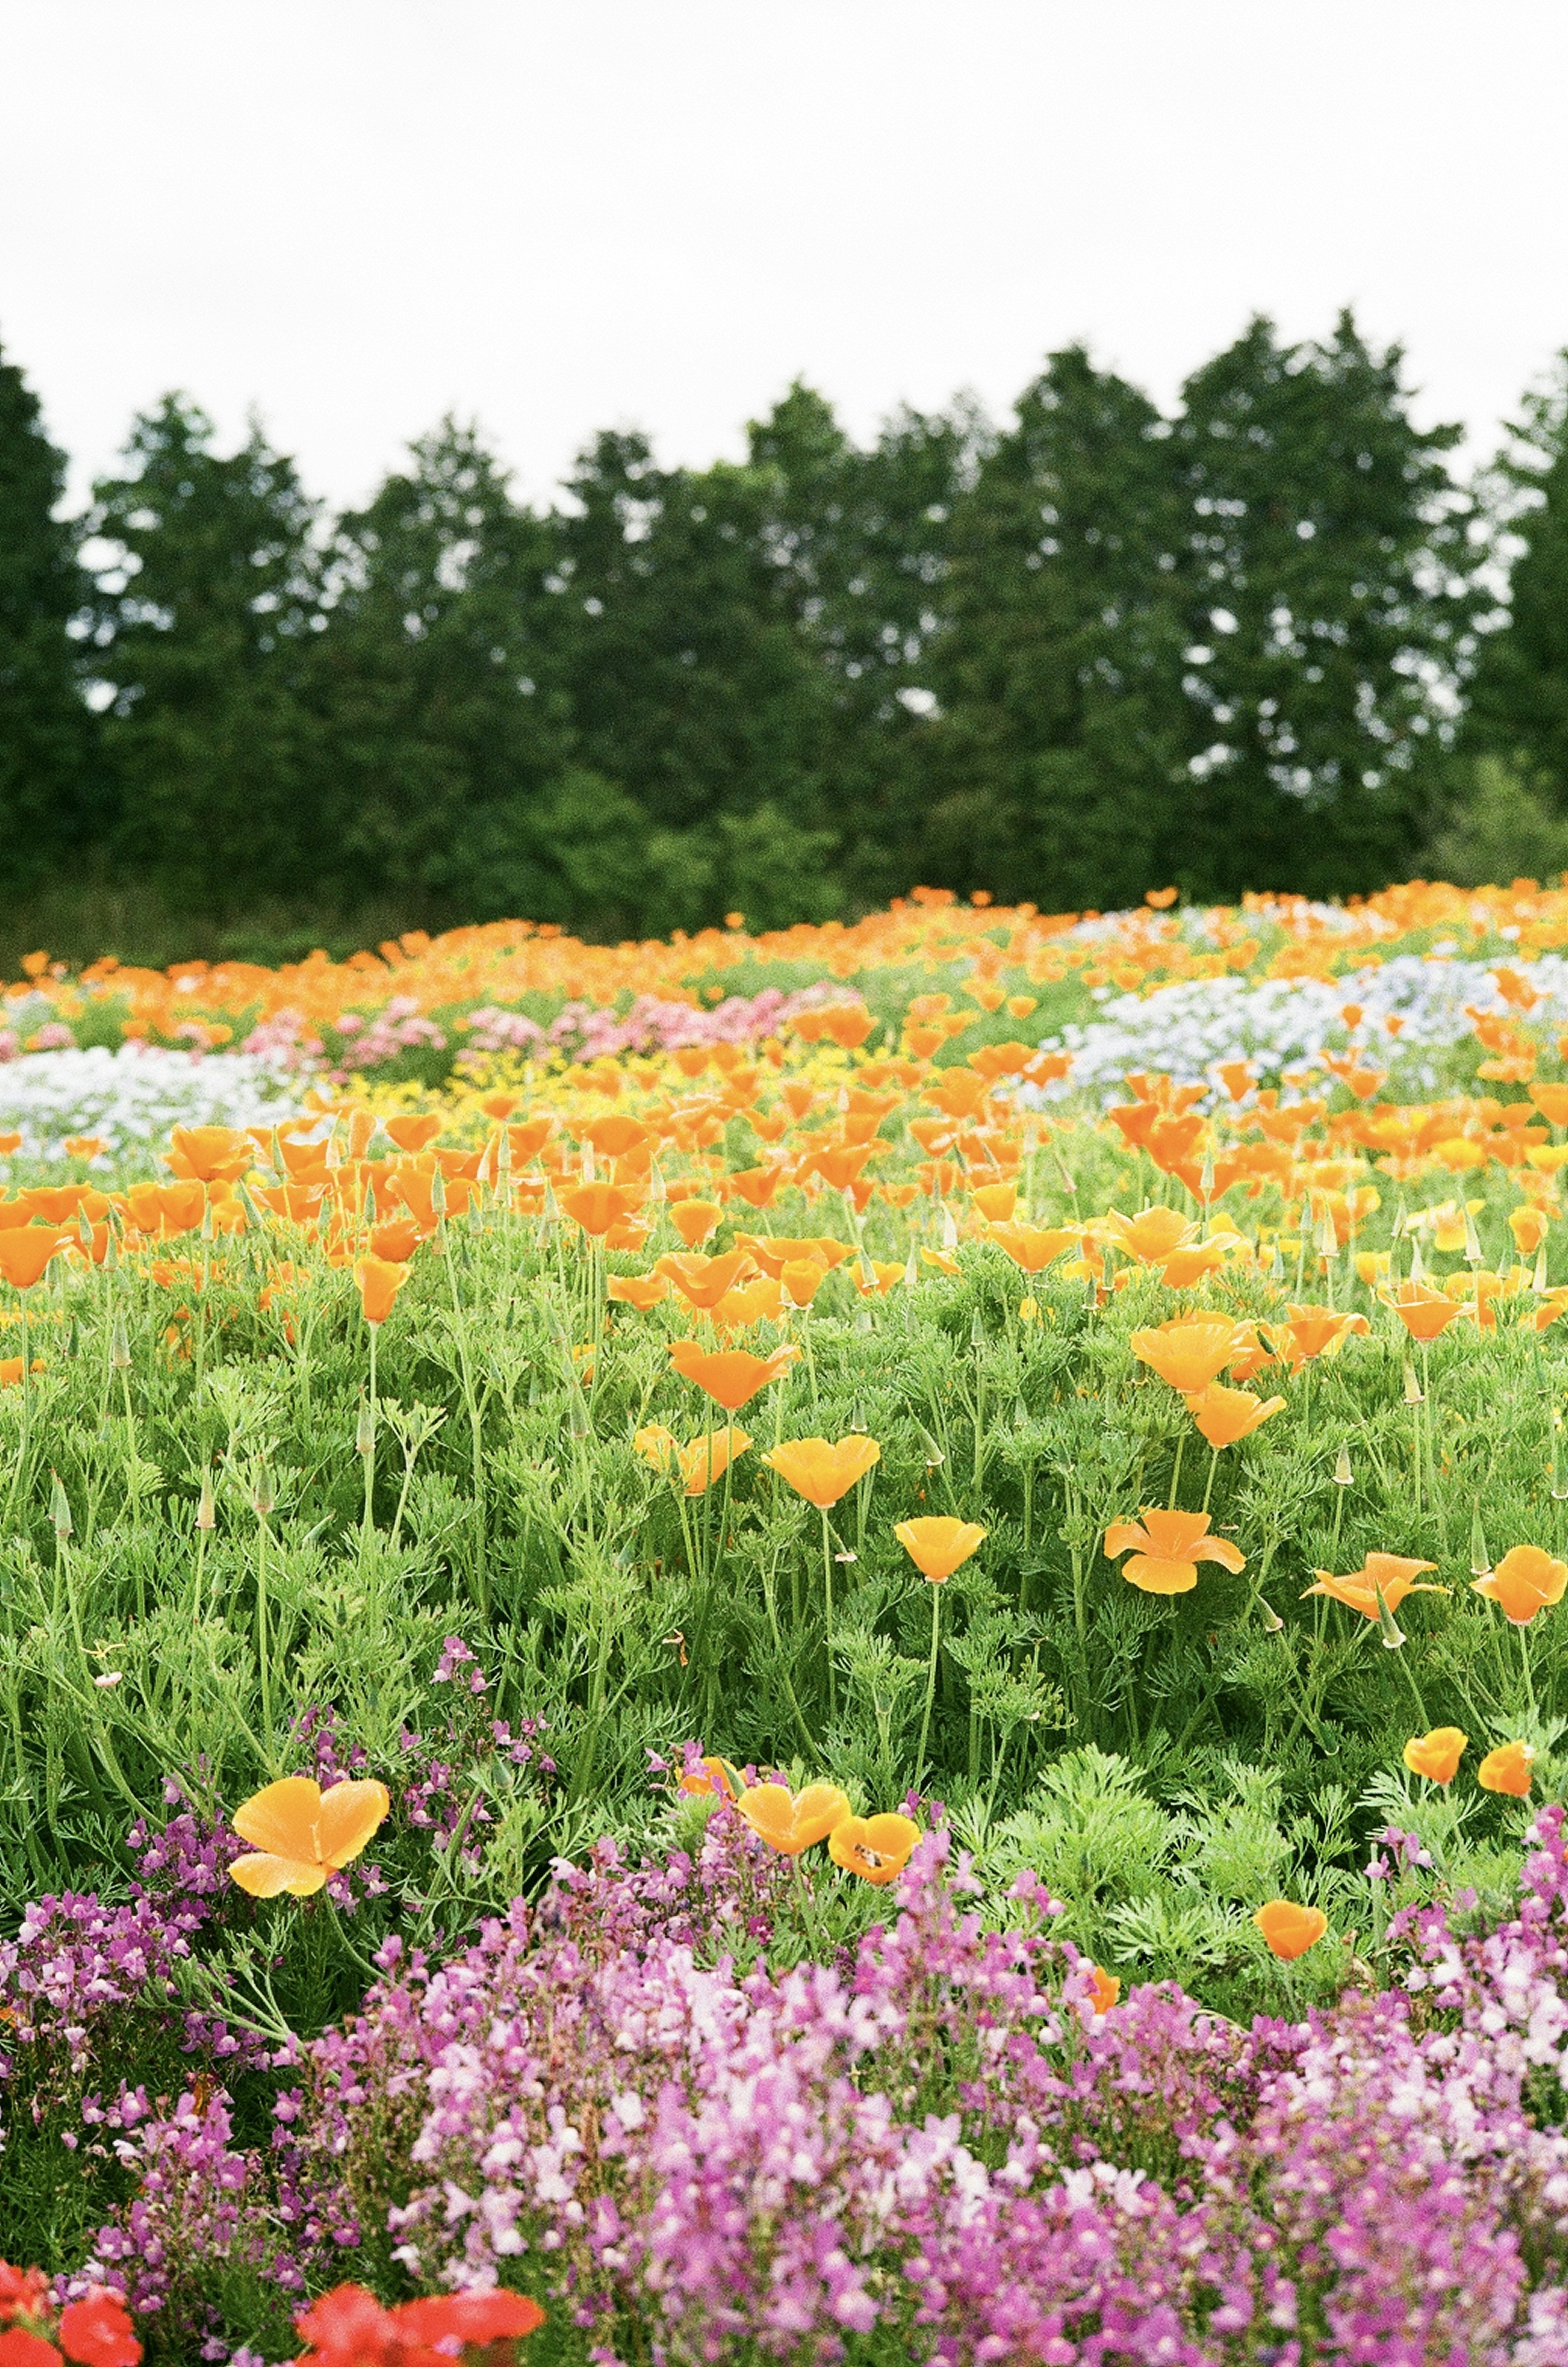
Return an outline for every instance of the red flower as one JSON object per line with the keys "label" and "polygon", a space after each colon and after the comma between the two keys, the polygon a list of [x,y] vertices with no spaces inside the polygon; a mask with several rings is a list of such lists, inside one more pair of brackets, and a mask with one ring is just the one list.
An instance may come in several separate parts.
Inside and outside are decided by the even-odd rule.
{"label": "red flower", "polygon": [[[328,2293],[295,2319],[297,2330],[311,2347],[298,2367],[447,2367],[458,2350],[483,2350],[495,2343],[519,2339],[544,2323],[544,2312],[529,2298],[499,2289],[434,2296],[386,2308],[366,2288],[346,2282]],[[44,2361],[17,2362],[17,2367],[44,2367]]]}
{"label": "red flower", "polygon": [[67,2359],[83,2363],[81,2367],[136,2367],[143,2352],[119,2295],[105,2288],[95,2288],[82,2300],[69,2304],[61,2314],[58,2341]]}
{"label": "red flower", "polygon": [[51,2343],[20,2327],[12,2326],[0,2335],[0,2367],[62,2367],[62,2354]]}

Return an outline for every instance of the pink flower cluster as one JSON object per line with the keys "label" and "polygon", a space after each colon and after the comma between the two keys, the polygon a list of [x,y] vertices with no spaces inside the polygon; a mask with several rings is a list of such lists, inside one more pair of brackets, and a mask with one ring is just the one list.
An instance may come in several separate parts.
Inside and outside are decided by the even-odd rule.
{"label": "pink flower cluster", "polygon": [[547,1027],[502,1007],[481,1007],[469,1015],[466,1050],[457,1066],[472,1057],[510,1051],[543,1060],[556,1054],[581,1062],[629,1053],[647,1054],[719,1043],[755,1044],[777,1034],[795,1012],[858,999],[846,989],[820,983],[791,993],[770,988],[753,996],[728,996],[708,1009],[649,995],[638,995],[624,1013],[579,1002],[569,1002]]}
{"label": "pink flower cluster", "polygon": [[1167,1985],[1096,2013],[1088,1966],[1052,1933],[1053,1904],[1025,1874],[996,1923],[940,1829],[922,1844],[899,1890],[897,1917],[827,1964],[792,1960],[793,1875],[721,1802],[693,1851],[634,1870],[605,1842],[586,1867],[562,1867],[536,1915],[521,1903],[443,1965],[386,1942],[363,2013],[309,2049],[270,2153],[236,2150],[225,2112],[130,2112],[141,2187],[85,2271],[142,2290],[138,2212],[178,2190],[186,2227],[212,2229],[210,2268],[270,2246],[278,2280],[335,2282],[359,2243],[386,2229],[418,2290],[483,2287],[518,2269],[586,2330],[599,2361],[831,2361],[865,2339],[951,2367],[985,2361],[1038,2367],[1568,2367],[1568,2143],[1558,2123],[1568,2056],[1568,1855],[1560,1809],[1541,1814],[1517,1915],[1494,1928],[1465,1931],[1438,1906],[1406,1906],[1390,1925],[1394,1986],[1296,2022],[1228,2023]]}

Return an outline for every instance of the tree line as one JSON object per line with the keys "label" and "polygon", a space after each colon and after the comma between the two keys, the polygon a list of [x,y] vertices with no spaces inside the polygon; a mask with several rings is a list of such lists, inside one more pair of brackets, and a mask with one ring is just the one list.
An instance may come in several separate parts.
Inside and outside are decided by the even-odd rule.
{"label": "tree line", "polygon": [[231,453],[194,402],[173,393],[135,422],[120,462],[77,515],[62,515],[63,466],[20,369],[0,357],[0,911],[25,914],[96,883],[218,932],[316,930],[373,912],[401,926],[524,914],[601,936],[660,934],[739,910],[757,927],[856,911],[924,881],[1057,909],[1113,908],[1159,883],[1221,899],[1255,888],[1350,894],[1412,873],[1434,849],[1463,863],[1466,827],[1568,859],[1568,375],[1533,394],[1497,462],[1467,480],[1453,460],[1460,429],[1416,425],[1399,348],[1371,345],[1347,312],[1324,341],[1288,345],[1265,318],[1190,376],[1170,413],[1075,345],[1053,355],[1000,425],[969,402],[892,416],[872,443],[856,443],[823,396],[799,381],[749,431],[743,460],[668,469],[637,434],[598,435],[549,506],[523,502],[477,427],[445,420],[358,510],[331,515],[258,426]]}

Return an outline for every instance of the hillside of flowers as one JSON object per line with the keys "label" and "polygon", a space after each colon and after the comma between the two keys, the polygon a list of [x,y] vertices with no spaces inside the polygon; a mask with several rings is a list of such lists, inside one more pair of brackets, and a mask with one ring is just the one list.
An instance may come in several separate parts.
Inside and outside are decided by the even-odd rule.
{"label": "hillside of flowers", "polygon": [[1347,908],[1286,902],[1055,916],[922,892],[855,925],[596,948],[519,923],[290,969],[63,970],[40,950],[6,997],[0,1052],[0,2364],[369,2361],[1134,2362],[1568,2362],[1568,1625],[1567,891],[1412,885]]}

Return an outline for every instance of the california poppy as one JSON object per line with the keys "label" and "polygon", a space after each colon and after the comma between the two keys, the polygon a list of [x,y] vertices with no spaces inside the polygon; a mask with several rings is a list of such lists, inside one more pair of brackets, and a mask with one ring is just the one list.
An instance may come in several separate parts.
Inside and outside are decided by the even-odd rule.
{"label": "california poppy", "polygon": [[421,1115],[406,1115],[382,1118],[382,1129],[400,1151],[412,1154],[425,1150],[441,1132],[443,1121],[440,1114],[431,1113]]}
{"label": "california poppy", "polygon": [[1090,2001],[1096,2016],[1108,2012],[1118,2001],[1122,1986],[1121,1978],[1092,1964],[1088,1966],[1090,1981]]}
{"label": "california poppy", "polygon": [[739,1813],[767,1845],[780,1853],[794,1856],[825,1838],[852,1814],[847,1795],[833,1785],[818,1782],[794,1796],[784,1784],[766,1784],[743,1790],[737,1804]]}
{"label": "california poppy", "polygon": [[682,1376],[694,1383],[728,1411],[736,1411],[768,1385],[779,1379],[800,1352],[793,1345],[780,1346],[764,1358],[742,1350],[704,1351],[694,1341],[684,1339],[670,1342],[671,1361]]}
{"label": "california poppy", "polygon": [[354,1278],[360,1291],[364,1318],[367,1324],[377,1328],[386,1320],[400,1292],[410,1278],[412,1269],[407,1264],[389,1263],[373,1254],[357,1259],[354,1267]]}
{"label": "california poppy", "polygon": [[40,1280],[53,1257],[70,1245],[71,1234],[51,1228],[27,1226],[0,1231],[0,1277],[19,1292],[29,1290]]}
{"label": "california poppy", "polygon": [[817,1258],[789,1261],[781,1269],[780,1285],[795,1308],[803,1308],[810,1305],[828,1274],[828,1266]]}
{"label": "california poppy", "polygon": [[1366,1316],[1313,1305],[1288,1306],[1284,1323],[1262,1326],[1278,1353],[1284,1357],[1292,1371],[1322,1355],[1337,1353],[1351,1332],[1366,1333],[1371,1330]]}
{"label": "california poppy", "polygon": [[620,1220],[631,1215],[639,1204],[639,1194],[621,1186],[597,1183],[569,1187],[558,1195],[559,1207],[591,1237],[603,1237]]}
{"label": "california poppy", "polygon": [[1139,1263],[1158,1264],[1191,1240],[1197,1229],[1195,1222],[1167,1206],[1146,1208],[1132,1218],[1112,1208],[1102,1221],[1105,1233],[1127,1257]]}
{"label": "california poppy", "polygon": [[687,1497],[699,1497],[726,1472],[733,1460],[750,1447],[751,1440],[748,1433],[731,1425],[720,1432],[707,1434],[675,1451]]}
{"label": "california poppy", "polygon": [[273,1897],[285,1891],[302,1897],[319,1891],[332,1875],[360,1854],[389,1812],[389,1795],[384,1784],[372,1780],[338,1782],[324,1793],[313,1779],[294,1775],[272,1784],[247,1800],[234,1815],[233,1827],[240,1838],[254,1844],[258,1854],[238,1857],[229,1869],[231,1879],[253,1897]]}
{"label": "california poppy", "polygon": [[987,1225],[987,1235],[1024,1273],[1040,1273],[1076,1244],[1079,1237],[1075,1228],[1037,1228],[1020,1221],[999,1221]]}
{"label": "california poppy", "polygon": [[1307,1953],[1326,1933],[1327,1919],[1322,1910],[1277,1898],[1260,1908],[1252,1919],[1271,1953],[1281,1961],[1292,1962]]}
{"label": "california poppy", "polygon": [[832,1444],[818,1437],[781,1444],[762,1457],[763,1462],[785,1479],[790,1488],[824,1512],[838,1502],[881,1459],[879,1443],[866,1436],[852,1434]]}
{"label": "california poppy", "polygon": [[656,1260],[652,1273],[671,1283],[694,1308],[708,1310],[751,1269],[751,1261],[747,1251],[737,1249],[719,1256],[708,1257],[698,1251],[669,1252]]}
{"label": "california poppy", "polygon": [[677,1782],[677,1792],[682,1795],[704,1797],[722,1796],[733,1803],[739,1796],[737,1783],[724,1761],[716,1757],[704,1757],[696,1764],[685,1767]]}
{"label": "california poppy", "polygon": [[1190,1591],[1196,1586],[1199,1561],[1216,1561],[1234,1573],[1245,1568],[1245,1557],[1228,1539],[1209,1535],[1210,1514],[1172,1509],[1145,1509],[1138,1522],[1117,1522],[1107,1527],[1103,1548],[1108,1558],[1115,1558],[1134,1547],[1131,1558],[1123,1564],[1122,1575],[1142,1591],[1165,1596]]}
{"label": "california poppy", "polygon": [[255,1149],[247,1132],[242,1129],[212,1126],[173,1128],[171,1138],[172,1149],[166,1159],[172,1172],[182,1179],[208,1183],[238,1180],[255,1163]]}
{"label": "california poppy", "polygon": [[1451,1320],[1464,1311],[1461,1304],[1448,1297],[1443,1291],[1406,1280],[1394,1294],[1382,1293],[1384,1303],[1393,1308],[1413,1339],[1425,1344],[1437,1338]]}
{"label": "california poppy", "polygon": [[1403,1762],[1409,1771],[1444,1787],[1452,1781],[1468,1743],[1468,1738],[1462,1730],[1452,1727],[1433,1728],[1425,1735],[1407,1740],[1402,1754]]}
{"label": "california poppy", "polygon": [[611,1302],[628,1304],[644,1312],[669,1297],[670,1285],[667,1277],[654,1274],[642,1276],[609,1276],[607,1282],[607,1297]]}
{"label": "california poppy", "polygon": [[1303,1599],[1316,1595],[1331,1597],[1371,1620],[1380,1619],[1380,1600],[1389,1613],[1395,1611],[1407,1594],[1413,1591],[1448,1592],[1446,1588],[1416,1584],[1419,1574],[1437,1566],[1429,1562],[1377,1552],[1369,1552],[1362,1569],[1342,1577],[1317,1570],[1315,1583],[1304,1591]]}
{"label": "california poppy", "polygon": [[1541,1548],[1529,1545],[1513,1547],[1494,1570],[1472,1581],[1474,1591],[1496,1602],[1510,1623],[1522,1626],[1529,1624],[1541,1608],[1557,1604],[1568,1585],[1568,1563],[1550,1557]]}
{"label": "california poppy", "polygon": [[1285,1408],[1286,1399],[1279,1394],[1262,1401],[1245,1390],[1232,1389],[1214,1382],[1187,1399],[1188,1409],[1202,1436],[1215,1452],[1244,1439]]}
{"label": "california poppy", "polygon": [[886,1886],[902,1872],[920,1837],[919,1827],[910,1818],[899,1813],[884,1813],[866,1819],[849,1816],[834,1826],[829,1836],[829,1853],[836,1864],[877,1886]]}
{"label": "california poppy", "polygon": [[1487,1754],[1477,1768],[1477,1781],[1481,1787],[1492,1792],[1517,1797],[1528,1796],[1531,1787],[1533,1760],[1537,1754],[1532,1745],[1519,1741],[1506,1744]]}
{"label": "california poppy", "polygon": [[669,1209],[670,1220],[690,1251],[694,1250],[716,1230],[723,1214],[722,1207],[716,1203],[693,1198],[672,1203]]}
{"label": "california poppy", "polygon": [[1228,1317],[1201,1314],[1173,1319],[1156,1328],[1133,1332],[1129,1342],[1134,1353],[1182,1395],[1193,1395],[1209,1386],[1234,1353],[1236,1326]]}
{"label": "california poppy", "polygon": [[988,1533],[984,1527],[949,1516],[923,1516],[897,1523],[893,1532],[923,1575],[934,1584],[942,1584],[973,1555]]}

